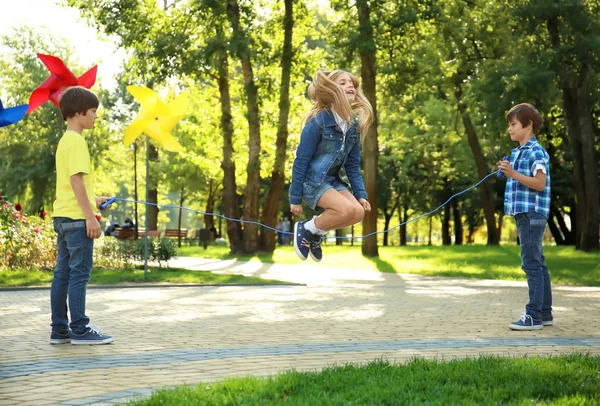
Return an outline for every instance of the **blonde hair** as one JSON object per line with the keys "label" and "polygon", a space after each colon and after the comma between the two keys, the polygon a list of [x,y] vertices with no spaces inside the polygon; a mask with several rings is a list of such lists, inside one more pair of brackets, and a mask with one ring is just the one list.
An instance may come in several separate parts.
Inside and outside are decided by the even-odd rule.
{"label": "blonde hair", "polygon": [[[374,118],[373,110],[371,105],[364,95],[358,79],[349,72],[342,70],[334,70],[330,71],[318,70],[314,76],[312,82],[308,88],[308,96],[314,101],[314,105],[304,117],[302,123],[302,128],[312,118],[320,112],[335,107],[335,111],[344,119],[358,119],[358,129],[361,137],[361,141],[363,141]],[[339,85],[335,81],[341,74],[347,74],[351,79],[355,89],[355,100],[349,101]]]}

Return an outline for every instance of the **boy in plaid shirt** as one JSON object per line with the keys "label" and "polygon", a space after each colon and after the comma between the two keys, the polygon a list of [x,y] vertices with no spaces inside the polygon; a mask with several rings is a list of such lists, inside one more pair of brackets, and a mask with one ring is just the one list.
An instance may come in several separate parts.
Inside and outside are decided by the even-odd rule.
{"label": "boy in plaid shirt", "polygon": [[551,282],[543,251],[542,240],[550,210],[550,181],[549,156],[545,149],[540,145],[535,137],[542,125],[542,117],[532,104],[523,103],[512,107],[506,115],[506,119],[511,140],[519,142],[519,146],[511,151],[510,161],[498,161],[497,166],[507,178],[504,201],[505,214],[515,217],[521,244],[521,266],[527,277],[529,292],[529,302],[519,320],[510,324],[509,328],[513,330],[537,330],[553,324]]}

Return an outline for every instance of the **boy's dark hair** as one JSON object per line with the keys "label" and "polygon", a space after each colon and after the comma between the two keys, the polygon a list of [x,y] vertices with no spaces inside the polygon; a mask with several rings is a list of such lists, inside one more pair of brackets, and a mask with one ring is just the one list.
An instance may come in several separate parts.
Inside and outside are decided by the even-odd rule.
{"label": "boy's dark hair", "polygon": [[514,119],[517,119],[521,124],[523,128],[527,127],[531,122],[532,126],[533,134],[537,134],[542,126],[543,122],[542,118],[540,114],[534,106],[528,103],[522,103],[514,106],[510,109],[506,115],[506,122],[509,123]]}
{"label": "boy's dark hair", "polygon": [[90,109],[99,107],[99,101],[97,97],[93,92],[86,88],[81,86],[73,86],[64,90],[60,96],[59,101],[60,109],[64,120],[73,117],[78,113],[84,114]]}

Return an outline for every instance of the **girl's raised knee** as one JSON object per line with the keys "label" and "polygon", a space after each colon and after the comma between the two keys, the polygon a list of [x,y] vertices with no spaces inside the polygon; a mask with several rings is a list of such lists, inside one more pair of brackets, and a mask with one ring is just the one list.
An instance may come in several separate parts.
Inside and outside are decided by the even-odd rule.
{"label": "girl's raised knee", "polygon": [[355,213],[354,209],[352,205],[348,204],[349,205],[344,205],[339,211],[342,218],[344,222],[350,222],[354,217]]}
{"label": "girl's raised knee", "polygon": [[355,207],[354,205],[354,215],[353,219],[355,224],[363,220],[365,213],[365,212],[364,208],[360,205],[356,205]]}

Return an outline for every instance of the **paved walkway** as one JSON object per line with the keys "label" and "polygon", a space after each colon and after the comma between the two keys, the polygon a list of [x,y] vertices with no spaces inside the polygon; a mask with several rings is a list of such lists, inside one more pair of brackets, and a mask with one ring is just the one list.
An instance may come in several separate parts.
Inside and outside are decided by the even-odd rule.
{"label": "paved walkway", "polygon": [[518,282],[425,277],[405,274],[384,274],[380,272],[313,267],[309,261],[298,265],[279,265],[182,258],[172,262],[172,266],[258,276],[301,284],[284,286],[173,287],[89,289],[87,299],[88,316],[102,331],[115,336],[114,344],[98,346],[49,345],[49,290],[0,291],[0,405],[68,405],[111,404],[150,394],[152,389],[219,380],[227,376],[266,375],[289,369],[312,370],[329,365],[350,362],[365,362],[379,358],[400,362],[416,356],[450,359],[490,354],[512,355],[543,355],[582,351],[600,355],[600,288],[554,286],[555,325],[536,332],[514,332],[507,329],[507,324],[520,316],[527,296],[526,283]]}

